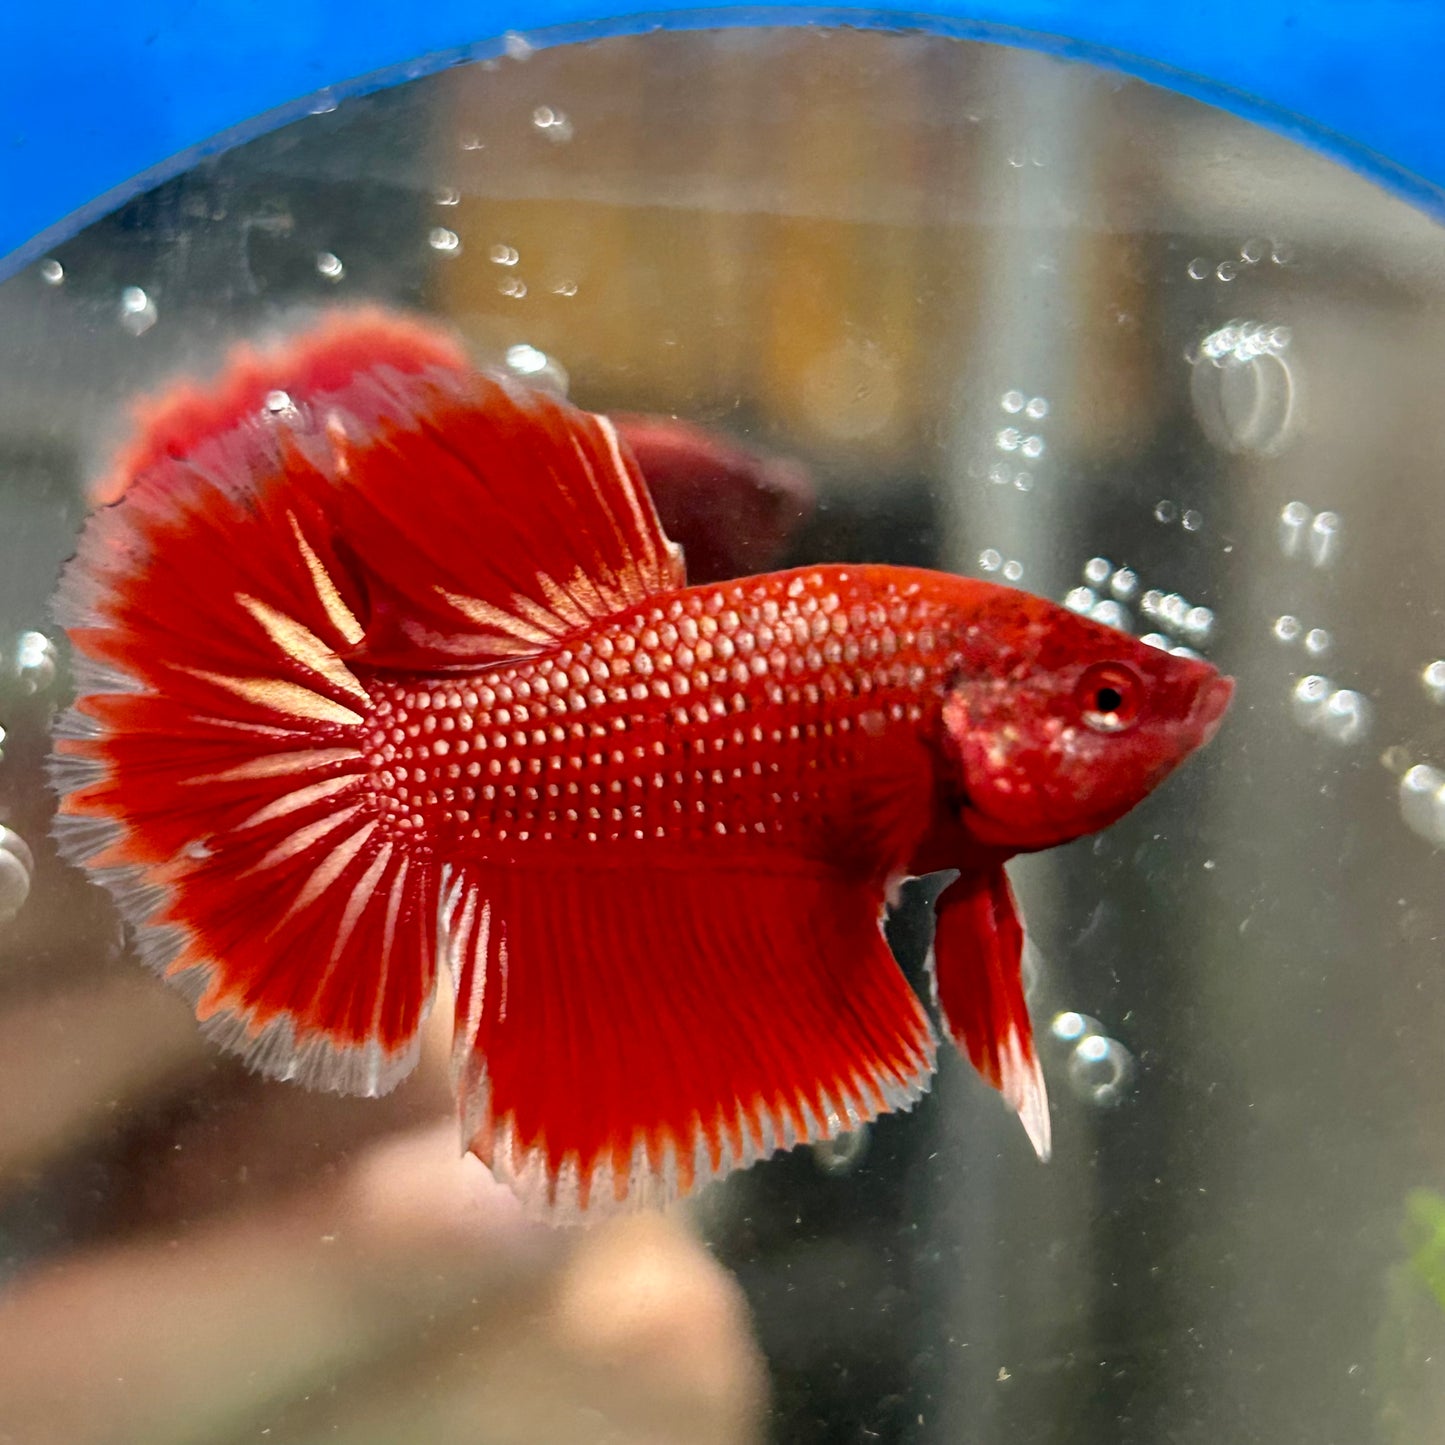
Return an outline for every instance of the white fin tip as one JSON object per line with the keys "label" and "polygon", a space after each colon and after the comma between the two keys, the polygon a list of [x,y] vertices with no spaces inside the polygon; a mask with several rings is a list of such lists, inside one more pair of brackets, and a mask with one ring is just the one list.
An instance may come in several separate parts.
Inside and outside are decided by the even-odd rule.
{"label": "white fin tip", "polygon": [[1040,1161],[1045,1163],[1051,1155],[1051,1123],[1046,1087],[1039,1063],[1030,1046],[1027,1053],[1017,1031],[1010,1029],[1004,1041],[1000,1056],[1001,1091],[1006,1102],[1016,1111]]}

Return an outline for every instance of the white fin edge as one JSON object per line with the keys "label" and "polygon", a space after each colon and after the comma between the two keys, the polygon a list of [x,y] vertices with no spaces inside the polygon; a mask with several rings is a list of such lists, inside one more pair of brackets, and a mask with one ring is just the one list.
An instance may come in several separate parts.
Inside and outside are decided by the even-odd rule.
{"label": "white fin edge", "polygon": [[[885,1102],[881,1108],[860,1082],[847,1098],[825,1099],[823,1109],[799,1102],[807,1133],[800,1137],[790,1118],[762,1109],[755,1120],[764,1143],[760,1149],[741,1110],[728,1123],[741,1139],[741,1151],[735,1151],[725,1131],[721,1162],[714,1168],[701,1132],[694,1143],[693,1182],[685,1192],[679,1187],[676,1149],[669,1140],[658,1168],[642,1139],[635,1141],[626,1169],[618,1171],[609,1163],[594,1171],[584,1204],[577,1160],[569,1156],[551,1179],[543,1150],[523,1148],[515,1138],[509,1117],[491,1125],[491,1160],[482,1159],[494,1177],[518,1195],[525,1216],[554,1227],[586,1227],[616,1216],[666,1208],[683,1199],[695,1199],[705,1187],[761,1161],[801,1146],[829,1142],[887,1114],[908,1112],[931,1090],[937,1046],[931,1032],[917,1072],[903,1082],[879,1078],[876,1082]],[[469,1080],[459,1080],[462,1151],[482,1155],[490,1092],[484,1066],[473,1069]],[[618,1198],[618,1174],[626,1181]]]}
{"label": "white fin edge", "polygon": [[1011,1026],[1000,1048],[1001,1092],[1005,1101],[1016,1111],[1040,1162],[1047,1162],[1051,1155],[1051,1122],[1046,1087],[1040,1064],[1031,1047],[1026,1048],[1017,1030]]}

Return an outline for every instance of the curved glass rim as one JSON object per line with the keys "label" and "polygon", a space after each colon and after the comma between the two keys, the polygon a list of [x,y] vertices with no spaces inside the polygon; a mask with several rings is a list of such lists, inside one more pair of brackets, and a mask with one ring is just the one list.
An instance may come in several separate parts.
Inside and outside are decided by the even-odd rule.
{"label": "curved glass rim", "polygon": [[[385,50],[455,32],[414,15],[350,45],[332,29],[302,25],[297,43],[268,52],[277,31],[255,31],[273,12],[254,0],[237,0],[219,35],[194,55],[182,41],[217,12],[196,6],[149,38],[132,26],[130,44],[167,42],[159,64],[126,80],[124,42],[109,19],[105,37],[121,45],[109,74],[82,104],[87,115],[41,141],[27,133],[18,112],[31,99],[44,111],[59,70],[48,76],[43,54],[26,84],[0,90],[0,281],[122,204],[212,156],[339,102],[471,62],[499,57],[521,43],[534,50],[656,30],[691,31],[800,26],[930,34],[1030,49],[1122,72],[1237,115],[1321,152],[1438,219],[1445,219],[1445,87],[1410,85],[1412,73],[1433,74],[1445,50],[1445,11],[1401,0],[1319,0],[1297,12],[1283,0],[1257,0],[1243,34],[1237,15],[1213,18],[1231,45],[1199,46],[1198,27],[1166,17],[1153,0],[1127,0],[1111,7],[1066,0],[1017,0],[971,5],[969,16],[900,10],[765,6],[694,9],[572,19],[423,51],[411,58],[343,75],[275,104],[295,78],[314,80]],[[96,135],[95,107],[109,100],[116,116],[120,142],[88,166],[73,145],[79,134]],[[123,101],[137,100],[158,76],[169,81],[160,126],[126,125]],[[215,117],[215,106],[205,104],[208,84],[234,109],[256,100],[256,110],[176,147],[175,138]],[[430,18],[481,25],[496,19],[457,0],[433,0]],[[579,0],[519,0],[515,20],[539,19],[578,6]],[[290,0],[286,14],[337,19],[342,18],[333,0]],[[1300,62],[1292,74],[1267,68],[1284,42]],[[28,21],[16,21],[19,5],[0,24],[0,46]],[[1010,22],[1045,20],[1079,30],[1077,36]],[[1402,54],[1400,27],[1409,16],[1419,43]],[[1366,28],[1375,41],[1339,29],[1342,16]],[[101,0],[78,0],[76,20],[100,9]],[[87,180],[100,180],[93,198],[72,204]],[[239,25],[253,45],[222,45]],[[24,52],[24,36],[5,47],[16,66]],[[131,21],[160,4],[132,0]],[[1354,83],[1331,87],[1322,78],[1346,73]],[[19,125],[19,144],[3,144]],[[64,38],[49,37],[58,57]]]}

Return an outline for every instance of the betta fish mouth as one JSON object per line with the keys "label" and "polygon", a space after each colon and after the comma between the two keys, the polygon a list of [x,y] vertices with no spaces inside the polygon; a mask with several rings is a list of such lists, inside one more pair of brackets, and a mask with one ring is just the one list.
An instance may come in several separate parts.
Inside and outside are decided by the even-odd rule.
{"label": "betta fish mouth", "polygon": [[1214,737],[1220,727],[1233,695],[1235,685],[1233,678],[1216,675],[1199,688],[1187,721],[1191,731],[1198,739],[1196,746],[1204,746]]}

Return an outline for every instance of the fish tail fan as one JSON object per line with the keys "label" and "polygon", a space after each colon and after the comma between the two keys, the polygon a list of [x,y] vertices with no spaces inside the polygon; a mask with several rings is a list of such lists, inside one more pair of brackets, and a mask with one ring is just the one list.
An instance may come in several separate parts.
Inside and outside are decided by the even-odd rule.
{"label": "fish tail fan", "polygon": [[270,353],[241,349],[212,384],[178,386],[139,413],[139,429],[101,488],[110,503],[91,516],[60,585],[56,611],[74,647],[76,701],[60,725],[54,760],[60,850],[109,886],[132,924],[141,956],[189,994],[210,1033],[266,1071],[341,1090],[380,1092],[409,1070],[436,976],[439,798],[413,788],[402,754],[431,695],[417,678],[548,653],[596,622],[684,582],[679,553],[664,535],[638,468],[610,425],[559,400],[471,369],[457,345],[416,323],[373,311],[341,314]]}
{"label": "fish tail fan", "polygon": [[941,893],[936,906],[937,919],[933,953],[933,982],[936,1001],[950,1035],[986,1081],[999,1091],[1016,1112],[1040,1160],[1047,1160],[1051,1151],[1051,1125],[1045,1082],[1035,1049],[1021,972],[1024,934],[1007,874],[1000,868],[961,875]]}
{"label": "fish tail fan", "polygon": [[[374,783],[377,734],[366,689],[334,655],[344,643],[323,573],[308,599],[261,563],[278,540],[244,515],[191,521],[189,547],[121,575],[103,561],[117,543],[137,557],[152,519],[126,516],[124,503],[87,532],[71,569],[70,592],[85,590],[91,625],[72,629],[78,697],[59,725],[51,774],[61,798],[55,831],[62,856],[88,869],[112,892],[132,927],[137,954],[190,998],[207,1033],[263,1072],[343,1092],[384,1093],[411,1069],[434,981],[436,888],[433,866],[389,812]],[[318,552],[297,532],[292,560],[305,569]]]}
{"label": "fish tail fan", "polygon": [[461,363],[415,328],[364,315],[267,359],[245,352],[208,392],[183,387],[152,408],[109,486],[119,500],[92,515],[62,579],[55,611],[71,637],[76,700],[58,726],[51,774],[60,799],[55,833],[61,853],[108,887],[130,923],[138,955],[191,998],[207,1032],[263,1072],[345,1092],[382,1093],[410,1071],[435,979],[437,872],[404,810],[379,785],[390,743],[379,728],[369,684],[344,659],[364,638],[368,595],[353,566],[337,552],[324,507],[325,483],[288,432],[307,399],[342,396],[381,363],[393,388]]}
{"label": "fish tail fan", "polygon": [[928,1087],[936,1049],[928,1020],[886,946],[880,927],[881,889],[783,867],[726,873],[676,860],[667,866],[626,864],[585,870],[519,866],[462,868],[447,877],[441,904],[442,941],[458,991],[453,1065],[465,1145],[549,1222],[577,1221],[668,1202],[776,1150],[837,1137],[890,1110],[910,1107]]}

